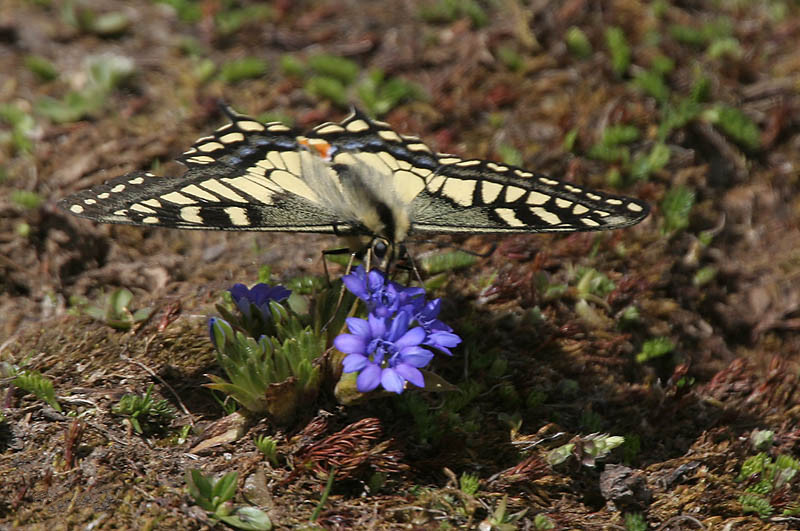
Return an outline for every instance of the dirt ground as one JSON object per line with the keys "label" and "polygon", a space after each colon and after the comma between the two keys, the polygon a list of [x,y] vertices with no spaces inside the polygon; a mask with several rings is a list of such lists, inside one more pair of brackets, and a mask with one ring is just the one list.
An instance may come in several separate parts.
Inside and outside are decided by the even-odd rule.
{"label": "dirt ground", "polygon": [[[684,2],[501,0],[240,2],[227,0],[153,2],[4,0],[0,4],[0,363],[0,528],[38,529],[200,529],[221,526],[187,494],[185,473],[194,467],[211,476],[238,471],[237,506],[257,505],[278,528],[373,529],[800,529],[800,488],[795,474],[800,455],[800,194],[800,4],[793,0]],[[224,290],[236,282],[255,283],[264,264],[278,281],[322,273],[321,251],[338,245],[329,236],[181,231],[93,224],[56,209],[57,199],[129,171],[145,168],[170,177],[183,171],[172,158],[225,121],[216,104],[221,100],[261,120],[283,119],[302,129],[344,117],[351,102],[442,152],[503,161],[577,183],[644,199],[652,214],[636,227],[610,233],[444,238],[460,248],[481,252],[498,243],[493,255],[444,275],[433,294],[445,298],[443,317],[465,339],[452,359],[438,359],[432,369],[460,389],[452,394],[409,393],[346,407],[337,404],[328,384],[314,404],[287,427],[257,419],[226,442],[195,452],[197,442],[226,431],[226,412],[205,386],[208,373],[219,374],[205,324]],[[178,411],[166,428],[142,436],[111,409],[127,393],[144,394],[149,386]],[[132,308],[153,308],[153,316],[131,330],[118,330],[85,312],[118,287],[133,292]],[[13,370],[37,370],[52,382],[61,412],[14,384]],[[271,464],[252,442],[260,434],[278,440],[278,460]],[[625,442],[605,455],[592,441],[592,433],[625,437]],[[768,466],[751,473],[746,463],[761,452]],[[333,467],[334,485],[321,503]]]}

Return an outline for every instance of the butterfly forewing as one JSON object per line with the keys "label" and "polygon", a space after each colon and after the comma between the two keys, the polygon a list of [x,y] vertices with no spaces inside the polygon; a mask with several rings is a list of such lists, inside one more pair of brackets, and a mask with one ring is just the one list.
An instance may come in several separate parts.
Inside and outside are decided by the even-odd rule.
{"label": "butterfly forewing", "polygon": [[440,165],[433,176],[427,179],[425,189],[415,201],[412,208],[415,230],[442,232],[550,232],[606,230],[620,228],[637,223],[647,215],[648,209],[645,203],[629,198],[587,190],[575,185],[504,164],[474,159],[463,160],[453,156],[444,155],[439,158]]}
{"label": "butterfly forewing", "polygon": [[357,110],[340,123],[324,123],[303,136],[281,123],[263,123],[225,108],[232,122],[198,141],[177,159],[187,165],[188,171],[178,179],[159,178],[144,172],[134,172],[63,200],[60,205],[72,213],[98,221],[194,229],[292,231],[384,236],[396,243],[415,232],[544,232],[608,230],[633,225],[648,215],[648,205],[635,199],[597,192],[508,165],[432,152],[419,138],[397,134],[388,124],[372,120]]}
{"label": "butterfly forewing", "polygon": [[101,222],[210,230],[254,230],[346,233],[353,230],[351,224],[339,217],[306,183],[309,171],[328,171],[298,140],[296,132],[281,123],[263,124],[251,118],[226,110],[232,121],[209,136],[201,138],[177,159],[189,168],[180,178],[160,178],[146,172],[134,172],[112,180],[105,184],[71,196],[60,202],[62,207],[74,214]]}

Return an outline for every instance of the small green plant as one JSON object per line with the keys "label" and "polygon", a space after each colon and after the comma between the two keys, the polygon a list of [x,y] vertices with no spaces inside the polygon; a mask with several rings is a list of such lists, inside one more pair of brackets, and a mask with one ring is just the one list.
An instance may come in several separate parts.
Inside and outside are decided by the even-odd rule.
{"label": "small green plant", "polygon": [[668,337],[659,337],[645,341],[640,352],[636,356],[636,361],[639,363],[644,363],[653,359],[659,358],[671,352],[675,349],[675,345]]}
{"label": "small green plant", "polygon": [[498,503],[496,508],[486,521],[491,529],[509,530],[516,529],[514,523],[524,516],[528,509],[527,508],[513,514],[508,514],[507,509],[508,495],[506,494]]}
{"label": "small green plant", "polygon": [[10,367],[10,375],[14,375],[13,383],[16,387],[33,394],[39,399],[44,401],[58,412],[63,411],[56,399],[52,381],[37,371],[28,370],[24,370],[17,372],[17,368],[13,366],[7,365],[6,368]]}
{"label": "small green plant", "polygon": [[254,79],[262,76],[268,71],[268,64],[262,59],[255,57],[246,57],[224,63],[221,68],[219,74],[219,79],[226,83],[235,83],[247,79]]}
{"label": "small green plant", "polygon": [[600,141],[591,147],[588,153],[589,157],[608,162],[612,162],[621,161],[626,164],[630,157],[629,148],[624,145],[632,142],[638,139],[640,135],[639,129],[632,125],[619,124],[612,126],[606,128]]}
{"label": "small green plant", "polygon": [[358,85],[356,89],[359,97],[369,112],[375,115],[384,115],[401,103],[406,101],[427,100],[427,95],[422,87],[417,84],[399,77],[386,77],[383,71],[379,69],[372,69],[369,73]]}
{"label": "small green plant", "polygon": [[615,283],[604,274],[593,268],[578,267],[576,271],[576,278],[579,278],[576,287],[579,298],[586,298],[592,296],[600,298],[604,297],[613,291],[616,287]]}
{"label": "small green plant", "polygon": [[30,55],[25,58],[25,65],[40,81],[51,81],[57,78],[59,74],[55,66],[45,57],[37,55]]}
{"label": "small green plant", "polygon": [[339,79],[331,77],[317,75],[310,78],[306,83],[304,89],[310,94],[318,98],[327,99],[341,106],[346,106],[349,102],[345,85]]}
{"label": "small green plant", "polygon": [[[786,454],[781,454],[773,460],[766,452],[762,452],[746,459],[736,480],[740,482],[748,481],[749,485],[739,499],[743,513],[754,513],[765,519],[774,513],[772,493],[784,487],[794,480],[800,467],[800,461]],[[784,515],[794,514],[798,506],[787,501],[784,505]]]}
{"label": "small green plant", "polygon": [[437,0],[434,2],[423,3],[419,11],[419,15],[424,21],[434,23],[447,23],[452,22],[460,18],[469,18],[475,27],[480,27],[485,26],[488,22],[488,16],[480,5],[476,0]]}
{"label": "small green plant", "polygon": [[752,431],[750,438],[751,443],[754,449],[760,451],[768,450],[773,444],[775,432],[771,430],[757,430]]}
{"label": "small green plant", "polygon": [[124,288],[118,288],[106,297],[105,302],[102,308],[98,306],[90,305],[84,310],[88,315],[100,321],[104,322],[113,328],[120,330],[129,330],[135,325],[148,319],[152,312],[152,308],[142,308],[132,312],[129,308],[133,300],[133,295],[131,291]]}
{"label": "small green plant", "polygon": [[313,400],[318,392],[321,380],[320,362],[326,346],[327,332],[322,327],[331,319],[336,320],[329,327],[340,331],[348,306],[343,302],[337,313],[333,312],[339,293],[336,288],[327,288],[317,293],[311,306],[305,301],[302,306],[310,313],[300,315],[292,307],[291,292],[283,287],[259,284],[250,289],[238,284],[226,292],[227,304],[216,306],[223,318],[212,318],[209,322],[210,336],[216,348],[216,359],[228,378],[210,375],[211,382],[207,387],[225,393],[250,412],[260,414],[268,413],[277,422],[286,422],[293,418],[297,408]]}
{"label": "small green plant", "polygon": [[30,114],[14,104],[0,103],[0,124],[8,124],[10,127],[10,132],[0,128],[0,146],[7,144],[11,145],[16,152],[23,153],[31,152],[33,145],[32,138],[35,125],[34,119]]}
{"label": "small green plant", "polygon": [[753,151],[758,149],[761,144],[761,133],[756,124],[746,115],[738,109],[724,105],[717,105],[703,112],[703,118],[717,126],[728,136],[735,142],[744,148]]}
{"label": "small green plant", "polygon": [[360,70],[359,65],[351,60],[341,57],[329,54],[317,54],[308,58],[307,63],[311,70],[318,75],[335,79],[341,82],[345,86],[351,84],[356,78]]}
{"label": "small green plant", "polygon": [[285,54],[281,56],[279,63],[281,71],[284,75],[288,76],[299,77],[305,74],[306,70],[306,64],[301,60],[295,56],[290,54]]}
{"label": "small green plant", "polygon": [[193,0],[154,0],[155,2],[167,5],[173,8],[181,21],[190,23],[197,22],[201,19],[203,15],[200,3]]}
{"label": "small green plant", "polygon": [[670,95],[670,91],[661,73],[653,70],[641,70],[636,73],[631,84],[646,94],[652,97],[657,101],[662,103],[667,101]]}
{"label": "small green plant", "polygon": [[555,522],[551,518],[541,513],[536,515],[535,515],[533,523],[535,531],[544,531],[553,529],[557,528]]}
{"label": "small green plant", "polygon": [[144,395],[127,394],[122,397],[117,404],[112,407],[112,413],[119,415],[126,416],[134,429],[139,434],[149,433],[156,429],[161,428],[172,420],[177,415],[174,409],[165,399],[155,401],[152,396],[153,384],[151,384]]}
{"label": "small green plant", "polygon": [[259,451],[264,454],[273,466],[277,464],[277,442],[274,438],[267,436],[261,435],[254,438],[254,444]]}
{"label": "small green plant", "polygon": [[633,159],[630,170],[631,177],[640,180],[647,180],[652,173],[664,168],[669,161],[671,156],[671,152],[668,146],[661,142],[657,142],[648,154],[637,154]]}
{"label": "small green plant", "polygon": [[610,452],[621,445],[625,442],[625,438],[621,436],[613,436],[606,434],[594,434],[582,437],[583,442],[582,446],[583,450],[582,463],[587,466],[594,466],[596,460],[605,458]]}
{"label": "small green plant", "polygon": [[467,268],[473,265],[477,262],[477,257],[473,254],[458,250],[443,252],[421,256],[419,262],[418,267],[429,275],[433,275],[444,272]]}
{"label": "small green plant", "polygon": [[465,472],[459,477],[459,487],[462,492],[469,495],[473,495],[477,492],[480,484],[479,476]]}
{"label": "small green plant", "polygon": [[682,184],[667,191],[661,204],[661,208],[664,216],[663,233],[670,234],[685,229],[689,226],[689,217],[695,201],[695,192]]}
{"label": "small green plant", "polygon": [[61,13],[63,22],[85,33],[89,33],[104,37],[113,37],[122,34],[128,30],[132,23],[129,14],[123,11],[114,11],[103,13],[98,13],[90,6],[89,2],[65,2]]}
{"label": "small green plant", "polygon": [[11,201],[24,209],[31,210],[38,208],[43,201],[43,198],[36,192],[25,190],[13,190],[10,195]]}
{"label": "small green plant", "polygon": [[625,527],[626,531],[645,531],[649,528],[643,514],[639,513],[627,513],[625,516]]}
{"label": "small green plant", "polygon": [[612,69],[618,76],[622,76],[627,70],[630,64],[631,58],[631,50],[624,33],[622,29],[618,27],[611,27],[606,30],[605,36],[608,49],[611,56]]}
{"label": "small green plant", "polygon": [[58,123],[73,122],[96,113],[103,108],[111,92],[133,75],[135,71],[133,62],[129,57],[110,54],[105,54],[89,57],[86,62],[87,82],[81,90],[73,90],[69,92],[60,100],[49,97],[44,97],[36,102],[35,108],[38,113]]}
{"label": "small green plant", "polygon": [[582,60],[592,55],[592,46],[586,34],[578,26],[572,26],[567,31],[565,35],[565,41],[570,52]]}
{"label": "small green plant", "polygon": [[273,9],[268,5],[253,4],[238,8],[223,9],[218,12],[215,17],[215,24],[217,32],[223,36],[232,35],[247,24],[257,24],[266,22],[273,17]]}
{"label": "small green plant", "polygon": [[195,503],[207,512],[210,517],[236,528],[250,530],[272,530],[272,524],[267,514],[254,507],[234,507],[232,501],[236,493],[238,473],[231,472],[218,479],[204,476],[200,470],[190,469],[186,474],[186,480],[188,491]]}
{"label": "small green plant", "polygon": [[520,71],[524,64],[524,58],[514,47],[505,45],[499,47],[496,53],[499,60],[511,71]]}
{"label": "small green plant", "polygon": [[704,266],[696,271],[693,277],[693,285],[698,286],[703,286],[711,282],[716,276],[717,272],[717,268],[713,266]]}

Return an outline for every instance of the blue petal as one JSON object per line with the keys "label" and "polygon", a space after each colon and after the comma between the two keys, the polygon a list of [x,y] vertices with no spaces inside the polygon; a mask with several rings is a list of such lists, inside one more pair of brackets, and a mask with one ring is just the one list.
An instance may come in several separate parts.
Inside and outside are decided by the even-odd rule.
{"label": "blue petal", "polygon": [[360,392],[365,393],[374,390],[380,384],[381,378],[381,369],[375,364],[368,364],[357,377],[357,388]]}
{"label": "blue petal", "polygon": [[346,356],[342,362],[343,366],[343,372],[347,373],[360,371],[369,364],[369,360],[366,356],[359,354],[351,354]]}
{"label": "blue petal", "polygon": [[426,343],[434,345],[438,345],[446,347],[454,347],[460,344],[462,340],[459,336],[453,333],[444,331],[435,331],[429,335],[429,337]]}
{"label": "blue petal", "polygon": [[346,354],[355,354],[366,355],[366,343],[365,338],[350,334],[339,334],[334,340],[334,346],[340,351]]}
{"label": "blue petal", "polygon": [[352,333],[358,336],[366,338],[371,338],[371,330],[369,324],[366,320],[360,318],[352,317],[348,317],[346,321],[348,328]]}
{"label": "blue petal", "polygon": [[228,290],[233,297],[234,301],[238,302],[241,298],[247,299],[249,293],[249,289],[245,285],[241,283],[237,283]]}
{"label": "blue petal", "polygon": [[434,356],[434,354],[430,351],[421,347],[414,346],[405,348],[399,352],[396,363],[396,365],[407,364],[419,368],[424,367],[429,364]]}
{"label": "blue petal", "polygon": [[375,292],[379,290],[384,286],[385,282],[385,277],[381,271],[373,269],[368,273],[367,280],[367,289],[371,292]]}
{"label": "blue petal", "polygon": [[388,391],[399,394],[403,393],[405,380],[393,369],[387,368],[382,371],[381,376],[381,385]]}
{"label": "blue petal", "polygon": [[[208,328],[209,334],[212,344],[216,345],[216,342],[214,330],[214,324],[218,318],[214,317],[210,317],[208,321]],[[224,331],[223,333],[223,338],[224,336]]]}
{"label": "blue petal", "polygon": [[397,348],[400,349],[411,346],[416,346],[422,343],[426,337],[426,331],[421,327],[414,327],[406,332],[405,334],[394,342]]}
{"label": "blue petal", "polygon": [[408,326],[410,322],[410,315],[406,312],[398,312],[392,322],[391,327],[386,339],[393,342],[405,334],[408,329]]}
{"label": "blue petal", "polygon": [[417,387],[423,388],[425,387],[424,376],[418,369],[407,364],[400,364],[395,367],[395,371],[403,378]]}
{"label": "blue petal", "polygon": [[386,333],[386,323],[384,318],[371,314],[368,316],[368,320],[371,331],[371,337],[376,338],[383,338]]}

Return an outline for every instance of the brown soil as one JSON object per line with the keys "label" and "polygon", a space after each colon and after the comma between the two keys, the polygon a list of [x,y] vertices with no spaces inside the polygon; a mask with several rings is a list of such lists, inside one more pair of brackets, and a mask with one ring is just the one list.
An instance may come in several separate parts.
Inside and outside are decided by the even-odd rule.
{"label": "brown soil", "polygon": [[[531,530],[546,516],[559,529],[623,529],[626,515],[641,513],[651,529],[797,529],[798,480],[765,495],[775,511],[766,519],[744,511],[740,497],[757,479],[736,480],[745,459],[757,453],[749,438],[756,429],[775,432],[770,457],[800,453],[798,362],[800,358],[800,156],[800,6],[794,1],[641,3],[632,0],[547,2],[275,1],[267,15],[226,34],[220,16],[240,3],[208,0],[197,4],[199,19],[189,23],[164,4],[107,0],[60,6],[61,2],[5,0],[0,6],[0,100],[34,116],[29,153],[8,139],[9,121],[0,117],[0,360],[39,371],[52,380],[63,413],[0,379],[0,527],[40,529],[199,529],[218,525],[186,494],[185,472],[198,467],[207,474],[240,473],[236,505],[257,504],[280,529],[305,525],[316,508],[332,466],[346,457],[315,525],[333,529],[503,528],[496,512],[505,498],[507,522]],[[465,389],[461,408],[439,395],[379,399],[357,406],[338,406],[327,388],[310,411],[287,428],[256,421],[240,439],[191,454],[196,442],[223,427],[224,412],[205,387],[207,373],[218,372],[205,326],[222,291],[236,282],[253,283],[265,263],[279,280],[322,272],[320,252],[338,244],[325,236],[175,231],[91,224],[56,209],[57,199],[131,170],[153,168],[167,176],[183,171],[171,158],[224,121],[215,103],[222,99],[248,115],[284,115],[303,128],[343,117],[348,109],[304,90],[308,77],[288,75],[279,65],[286,54],[302,59],[322,52],[349,58],[366,74],[372,67],[423,86],[428,99],[400,103],[382,117],[402,133],[419,135],[438,151],[498,160],[513,146],[527,168],[604,190],[615,167],[627,176],[629,165],[587,156],[608,125],[633,124],[642,134],[629,146],[631,157],[651,153],[663,116],[658,103],[631,82],[660,53],[675,61],[665,83],[674,94],[686,96],[700,73],[710,81],[704,109],[719,103],[742,110],[760,129],[759,147],[746,147],[705,115],[670,132],[671,161],[645,179],[629,179],[619,192],[649,201],[654,213],[638,226],[615,233],[456,238],[456,246],[480,252],[499,242],[494,255],[449,275],[436,294],[447,299],[443,315],[466,340],[452,360],[438,360],[435,371]],[[32,110],[36,101],[86,87],[85,57],[106,52],[131,58],[137,73],[82,119],[56,124]],[[126,333],[71,310],[76,295],[97,302],[119,286],[133,291],[135,306],[156,308],[152,319]],[[143,394],[153,382],[155,397],[168,399],[180,412],[168,428],[144,438],[110,410],[124,393]],[[593,431],[625,436],[628,443],[595,463],[547,464],[548,450],[576,441],[577,453]],[[197,75],[205,59],[217,65],[247,56],[263,59],[270,67],[259,77],[235,82]],[[697,195],[687,228],[665,233],[663,197],[681,184]],[[723,20],[733,52],[716,56],[706,44],[680,42],[675,25],[700,28]],[[615,282],[611,293],[579,305],[575,269],[592,267]],[[631,46],[632,66],[619,76],[612,69],[604,33],[611,26],[621,27]],[[485,22],[465,12],[433,21],[422,15],[427,4],[482,6]],[[109,35],[80,20],[86,13],[127,15],[130,24]],[[645,341],[666,336],[677,346],[669,355],[644,363],[635,360]],[[564,36],[572,25],[583,29],[594,50],[583,60],[568,50]],[[278,438],[280,463],[272,467],[252,445],[256,435]],[[31,54],[48,58],[60,75],[44,82],[25,65]],[[420,397],[435,428],[426,432],[409,410]],[[27,209],[12,195],[19,189],[37,193],[42,204]],[[481,479],[476,494],[464,494],[457,481],[466,472]],[[562,296],[545,298],[539,282],[569,285]],[[633,304],[639,320],[623,328],[620,313]],[[565,135],[578,131],[573,150],[564,150]],[[195,427],[187,442],[177,436],[187,423]],[[700,283],[697,273],[708,266],[717,273]]]}

